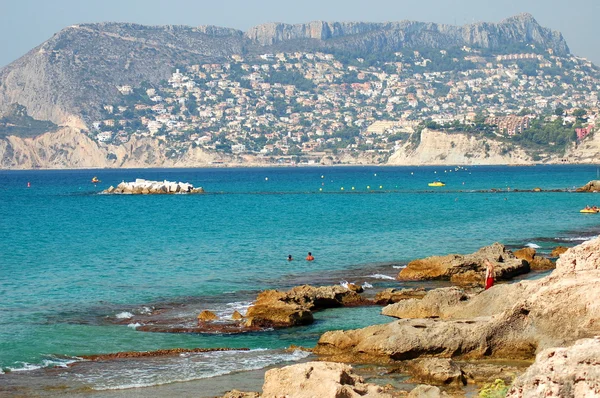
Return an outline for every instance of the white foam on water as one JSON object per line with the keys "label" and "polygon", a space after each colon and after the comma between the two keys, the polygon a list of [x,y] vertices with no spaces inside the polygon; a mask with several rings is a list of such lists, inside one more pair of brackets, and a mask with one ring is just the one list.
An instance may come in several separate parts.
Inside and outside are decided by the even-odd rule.
{"label": "white foam on water", "polygon": [[542,247],[534,243],[528,242],[530,243],[525,244],[526,247],[528,247],[536,249],[538,249]]}
{"label": "white foam on water", "polygon": [[249,301],[247,302],[235,302],[227,303],[223,309],[223,307],[210,310],[218,316],[220,320],[231,320],[232,316],[235,311],[238,311],[240,314],[245,315],[248,309],[253,303]]}
{"label": "white foam on water", "polygon": [[362,288],[365,289],[373,288],[373,285],[369,284],[371,283],[365,282],[362,284]]}
{"label": "white foam on water", "polygon": [[395,265],[393,266],[392,267],[392,268],[397,269],[402,269],[406,268],[406,265]]}
{"label": "white foam on water", "polygon": [[40,365],[31,364],[26,362],[20,362],[22,365],[19,367],[7,367],[7,369],[11,372],[18,372],[35,370],[40,369],[43,367]]}
{"label": "white foam on water", "polygon": [[129,327],[133,329],[137,329],[137,327],[144,326],[141,323],[137,322],[135,323],[131,323],[127,325]]}
{"label": "white foam on water", "polygon": [[565,238],[559,238],[559,240],[568,241],[575,241],[573,242],[579,241],[581,242],[590,240],[595,238],[599,236],[597,235],[593,235],[595,236],[581,236]]}
{"label": "white foam on water", "polygon": [[125,311],[120,313],[119,313],[114,316],[118,319],[128,319],[133,317],[134,315],[130,312]]}
{"label": "white foam on water", "polygon": [[[23,372],[41,369],[44,368],[67,368],[70,364],[84,360],[81,358],[76,357],[66,358],[57,358],[53,356],[48,356],[48,358],[41,360],[40,364],[34,364],[26,362],[16,362],[22,365],[21,366],[9,367],[5,368],[10,372]],[[0,374],[4,373],[0,367]]]}
{"label": "white foam on water", "polygon": [[344,287],[344,288],[348,289],[349,282],[344,280],[339,282],[340,286]]}
{"label": "white foam on water", "polygon": [[147,306],[143,306],[139,311],[140,314],[143,315],[148,315],[152,313],[153,311],[153,309]]}
{"label": "white foam on water", "polygon": [[103,367],[91,367],[88,371],[77,374],[77,378],[95,390],[118,390],[143,387],[147,387],[179,382],[210,378],[237,372],[256,370],[281,363],[298,361],[307,357],[310,353],[298,350],[290,353],[282,350],[255,349],[248,351],[232,351],[197,353],[187,353],[176,356],[149,358],[126,361],[126,365],[121,361],[103,363]]}
{"label": "white foam on water", "polygon": [[376,279],[389,280],[395,280],[395,278],[394,277],[382,274],[371,274],[373,275],[368,275],[367,277]]}
{"label": "white foam on water", "polygon": [[44,359],[42,362],[42,367],[47,368],[54,368],[58,367],[63,368],[68,368],[70,364],[84,360],[81,358],[73,358],[69,359],[63,358],[65,359],[52,358],[54,359]]}

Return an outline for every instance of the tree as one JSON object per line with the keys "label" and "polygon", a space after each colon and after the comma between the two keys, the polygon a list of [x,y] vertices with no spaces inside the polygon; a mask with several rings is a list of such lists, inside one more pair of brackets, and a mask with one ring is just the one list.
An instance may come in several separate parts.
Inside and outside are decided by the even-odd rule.
{"label": "tree", "polygon": [[587,118],[585,116],[587,115],[587,111],[584,109],[578,108],[573,111],[573,116],[576,117],[577,121],[577,122],[581,123],[585,122]]}

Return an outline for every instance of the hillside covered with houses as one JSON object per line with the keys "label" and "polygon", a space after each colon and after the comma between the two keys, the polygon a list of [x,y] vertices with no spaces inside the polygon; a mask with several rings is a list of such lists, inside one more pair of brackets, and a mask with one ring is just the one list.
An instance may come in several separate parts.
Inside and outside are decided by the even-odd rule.
{"label": "hillside covered with houses", "polygon": [[369,154],[375,163],[384,163],[391,154],[422,127],[481,135],[529,148],[535,156],[564,152],[566,146],[583,139],[594,131],[598,111],[600,84],[598,69],[589,61],[573,56],[563,57],[530,46],[518,52],[507,54],[494,54],[466,47],[449,50],[411,50],[367,57],[316,52],[268,53],[252,57],[233,54],[227,62],[199,64],[174,69],[170,78],[157,84],[121,85],[117,87],[121,94],[119,102],[101,105],[102,118],[92,123],[89,135],[101,144],[125,144],[133,136],[154,137],[163,141],[173,157],[190,144],[236,157],[251,156],[267,163],[316,163],[326,156],[334,162],[342,153],[347,158]]}

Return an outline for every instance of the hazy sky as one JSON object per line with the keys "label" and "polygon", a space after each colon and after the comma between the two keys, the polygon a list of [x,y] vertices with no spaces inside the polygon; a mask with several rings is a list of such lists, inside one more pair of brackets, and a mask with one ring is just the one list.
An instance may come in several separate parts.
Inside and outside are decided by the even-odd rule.
{"label": "hazy sky", "polygon": [[600,65],[600,0],[498,0],[494,1],[478,0],[305,0],[157,0],[0,0],[0,67],[10,63],[49,38],[64,27],[78,23],[117,21],[153,25],[178,24],[194,26],[199,25],[214,25],[245,30],[252,26],[267,22],[301,23],[317,20],[332,21],[357,21],[374,22],[411,20],[462,25],[476,21],[496,22],[513,15],[524,12],[530,12],[541,25],[562,32],[573,54],[585,57]]}

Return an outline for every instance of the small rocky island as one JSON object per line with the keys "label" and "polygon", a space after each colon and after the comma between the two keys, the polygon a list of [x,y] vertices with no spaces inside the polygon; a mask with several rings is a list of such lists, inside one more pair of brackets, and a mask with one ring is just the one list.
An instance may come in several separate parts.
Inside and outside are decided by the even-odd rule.
{"label": "small rocky island", "polygon": [[204,193],[204,189],[201,187],[195,188],[192,184],[179,182],[173,182],[165,180],[161,182],[159,181],[151,181],[143,179],[137,179],[133,182],[121,182],[116,188],[112,186],[101,192],[104,194],[191,194]]}

